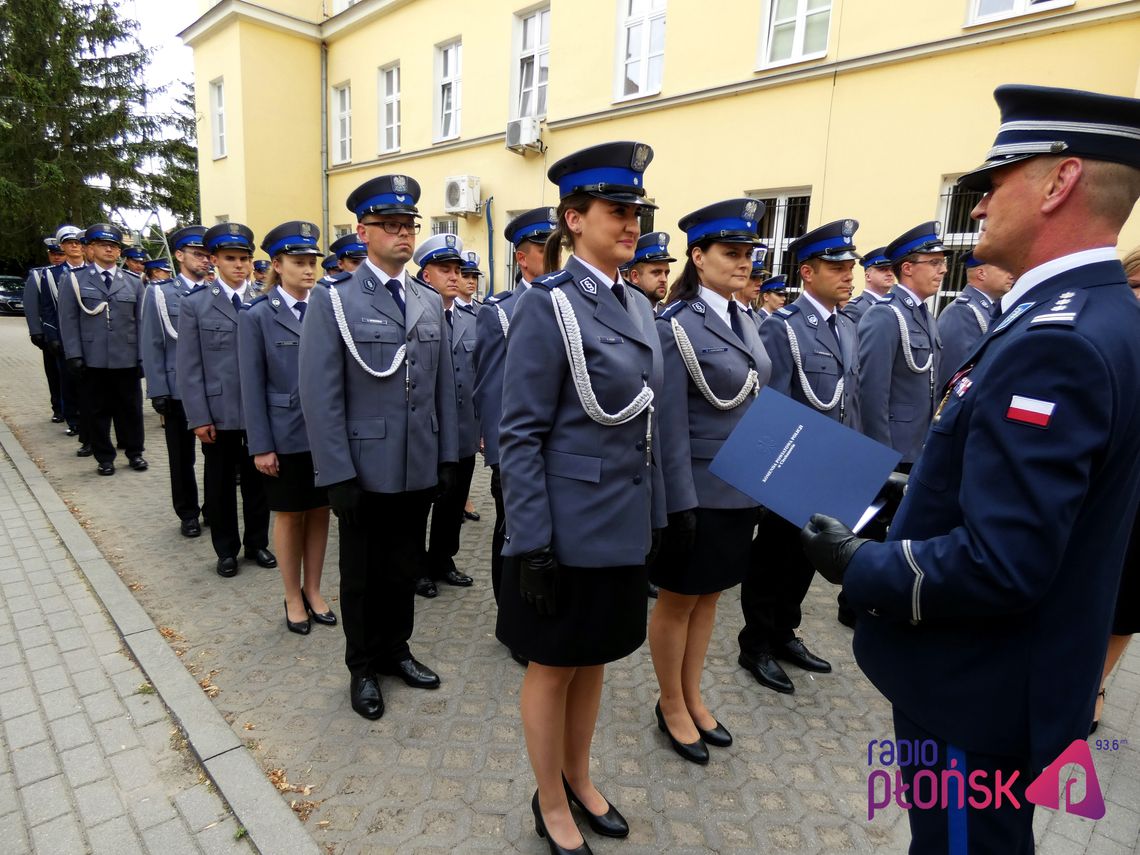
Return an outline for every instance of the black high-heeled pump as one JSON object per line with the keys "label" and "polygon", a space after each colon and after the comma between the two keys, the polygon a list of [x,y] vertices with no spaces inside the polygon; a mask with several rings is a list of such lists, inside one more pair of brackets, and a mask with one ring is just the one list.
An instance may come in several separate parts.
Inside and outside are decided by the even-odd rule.
{"label": "black high-heeled pump", "polygon": [[706,744],[718,747],[730,747],[733,743],[733,738],[729,731],[718,721],[711,730],[706,730],[697,725],[696,726],[701,738]]}
{"label": "black high-heeled pump", "polygon": [[708,763],[710,758],[708,748],[701,737],[695,742],[687,744],[679,742],[668,729],[658,701],[655,707],[655,712],[658,722],[659,729],[666,734],[674,751],[683,758],[691,762],[703,765]]}
{"label": "black high-heeled pump", "polygon": [[584,839],[581,846],[573,849],[568,849],[561,846],[548,835],[539,804],[538,791],[536,790],[532,799],[532,809],[534,817],[536,834],[547,841],[551,855],[593,855],[592,851]]}
{"label": "black high-heeled pump", "polygon": [[317,613],[308,600],[306,595],[302,591],[302,597],[305,609],[312,619],[318,623],[329,626],[337,625],[337,617],[332,610],[322,613]]}
{"label": "black high-heeled pump", "polygon": [[590,828],[597,834],[614,838],[622,838],[627,837],[630,831],[628,823],[617,809],[606,798],[607,808],[606,813],[600,816],[592,813],[576,795],[563,774],[562,780],[568,800],[572,806],[576,805],[586,816]]}
{"label": "black high-heeled pump", "polygon": [[289,631],[301,635],[308,635],[311,630],[311,621],[307,618],[303,621],[297,622],[290,620],[288,613],[287,601],[283,601],[285,608],[285,622]]}

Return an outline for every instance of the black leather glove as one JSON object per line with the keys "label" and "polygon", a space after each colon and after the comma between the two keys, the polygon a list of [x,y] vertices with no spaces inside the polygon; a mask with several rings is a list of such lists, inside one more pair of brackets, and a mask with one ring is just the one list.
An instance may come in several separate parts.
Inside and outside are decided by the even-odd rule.
{"label": "black leather glove", "polygon": [[33,345],[39,349],[43,350],[45,346],[45,339],[42,333],[40,334],[30,334],[30,338]]}
{"label": "black leather glove", "polygon": [[814,514],[801,531],[800,538],[804,551],[811,564],[827,581],[837,585],[842,584],[844,572],[850,561],[859,548],[869,540],[857,537],[848,527],[835,518],[821,514]]}
{"label": "black leather glove", "polygon": [[522,599],[532,607],[539,615],[552,616],[557,615],[557,599],[556,594],[558,571],[558,564],[550,546],[524,553],[519,560],[519,588]]}
{"label": "black leather glove", "polygon": [[457,476],[456,472],[457,468],[457,464],[453,463],[441,463],[438,467],[437,474],[438,480],[436,492],[436,498],[442,496],[455,488]]}
{"label": "black leather glove", "polygon": [[663,529],[653,528],[651,531],[651,542],[650,549],[645,560],[646,566],[652,566],[656,560],[659,554],[661,546]]}
{"label": "black leather glove", "polygon": [[73,376],[78,377],[82,376],[86,369],[86,365],[84,359],[80,357],[75,358],[66,359],[66,365],[67,369]]}
{"label": "black leather glove", "polygon": [[145,376],[144,367],[140,364],[137,368],[137,377],[142,380]]}
{"label": "black leather glove", "polygon": [[901,472],[891,471],[887,481],[880,489],[878,496],[886,501],[886,507],[897,508],[902,501],[908,483],[909,475]]}
{"label": "black leather glove", "polygon": [[157,396],[151,399],[152,407],[156,413],[163,415],[167,415],[168,405],[170,400],[169,396]]}
{"label": "black leather glove", "polygon": [[57,340],[46,340],[46,345],[48,352],[57,357],[63,356],[63,350],[61,342]]}
{"label": "black leather glove", "polygon": [[691,550],[695,542],[697,519],[695,510],[690,509],[668,514],[668,527],[671,534],[671,546],[684,550]]}
{"label": "black leather glove", "polygon": [[327,489],[330,507],[339,519],[347,524],[355,526],[360,524],[360,509],[364,492],[360,487],[356,479],[350,479],[330,486]]}

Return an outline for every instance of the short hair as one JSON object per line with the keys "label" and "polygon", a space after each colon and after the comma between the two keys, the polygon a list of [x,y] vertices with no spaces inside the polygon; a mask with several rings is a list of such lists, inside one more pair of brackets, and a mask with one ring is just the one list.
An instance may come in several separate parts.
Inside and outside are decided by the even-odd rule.
{"label": "short hair", "polygon": [[1124,259],[1123,264],[1126,276],[1130,278],[1140,271],[1140,245],[1131,251]]}

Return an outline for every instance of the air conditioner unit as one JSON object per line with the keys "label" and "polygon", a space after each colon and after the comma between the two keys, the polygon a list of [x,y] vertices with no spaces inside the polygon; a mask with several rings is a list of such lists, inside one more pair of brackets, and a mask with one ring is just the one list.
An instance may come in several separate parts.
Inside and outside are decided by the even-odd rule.
{"label": "air conditioner unit", "polygon": [[524,117],[508,123],[506,131],[506,148],[519,153],[523,153],[527,150],[541,151],[543,147],[541,139],[541,123],[537,117]]}
{"label": "air conditioner unit", "polygon": [[445,178],[444,209],[446,213],[466,214],[478,212],[480,203],[480,177],[470,175],[462,175]]}

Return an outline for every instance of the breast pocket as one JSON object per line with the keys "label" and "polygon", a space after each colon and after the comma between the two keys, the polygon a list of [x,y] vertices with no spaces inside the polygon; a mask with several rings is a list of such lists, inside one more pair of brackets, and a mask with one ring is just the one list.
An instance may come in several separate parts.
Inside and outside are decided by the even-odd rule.
{"label": "breast pocket", "polygon": [[441,334],[441,328],[439,324],[416,324],[416,338],[418,343],[417,358],[421,359],[424,368],[435,368],[437,361],[437,355]]}
{"label": "breast pocket", "polygon": [[839,373],[839,364],[835,357],[830,354],[811,353],[804,356],[803,362],[805,374],[814,375],[820,375],[837,376]]}
{"label": "breast pocket", "polygon": [[234,348],[236,327],[231,321],[219,319],[210,319],[202,322],[200,326],[203,342],[207,350],[224,350]]}
{"label": "breast pocket", "polygon": [[395,325],[387,324],[356,323],[353,328],[352,334],[354,343],[361,357],[372,369],[382,371],[388,368],[401,343],[401,332]]}

